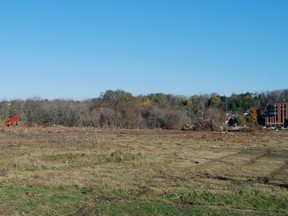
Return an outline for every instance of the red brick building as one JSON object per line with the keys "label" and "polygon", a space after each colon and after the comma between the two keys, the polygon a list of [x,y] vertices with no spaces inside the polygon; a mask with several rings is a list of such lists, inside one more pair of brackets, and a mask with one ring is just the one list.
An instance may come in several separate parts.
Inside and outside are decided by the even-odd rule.
{"label": "red brick building", "polygon": [[271,126],[275,127],[276,126],[280,126],[287,127],[288,125],[288,111],[287,113],[288,106],[288,102],[277,102],[279,103],[267,104],[266,109],[266,118],[265,120],[266,126]]}

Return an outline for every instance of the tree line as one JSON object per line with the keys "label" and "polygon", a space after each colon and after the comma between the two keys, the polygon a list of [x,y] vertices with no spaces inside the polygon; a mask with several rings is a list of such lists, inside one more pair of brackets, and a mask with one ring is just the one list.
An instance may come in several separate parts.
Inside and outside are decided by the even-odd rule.
{"label": "tree line", "polygon": [[[160,93],[146,95],[134,96],[130,93],[123,90],[108,90],[96,98],[79,101],[60,99],[50,100],[38,98],[32,98],[24,100],[4,100],[0,101],[0,117],[4,120],[14,115],[18,115],[21,121],[30,126],[50,126],[59,125],[66,126],[110,128],[143,128],[152,129],[156,128],[171,129],[176,129],[185,124],[193,124],[203,120],[210,120],[218,124],[224,124],[226,113],[239,114],[239,122],[243,124],[251,123],[258,124],[260,119],[264,114],[266,103],[281,102],[288,101],[288,89],[257,93],[253,93],[233,94],[229,97],[220,95],[215,93],[211,94],[195,95],[189,97]],[[250,118],[243,118],[242,113],[251,113]]]}

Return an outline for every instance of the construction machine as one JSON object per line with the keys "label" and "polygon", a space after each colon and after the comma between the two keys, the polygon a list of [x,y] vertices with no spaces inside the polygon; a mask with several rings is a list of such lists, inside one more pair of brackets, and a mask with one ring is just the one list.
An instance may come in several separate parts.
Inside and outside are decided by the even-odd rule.
{"label": "construction machine", "polygon": [[11,117],[10,120],[5,121],[5,124],[8,128],[10,125],[14,126],[14,125],[18,126],[18,117],[19,116],[15,115]]}

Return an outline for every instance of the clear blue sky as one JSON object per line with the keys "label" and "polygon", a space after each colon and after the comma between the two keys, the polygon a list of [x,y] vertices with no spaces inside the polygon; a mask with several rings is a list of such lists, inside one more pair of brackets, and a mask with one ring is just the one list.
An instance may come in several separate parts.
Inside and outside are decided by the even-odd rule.
{"label": "clear blue sky", "polygon": [[0,0],[0,100],[21,99],[36,97],[51,99],[59,98],[80,100],[97,97],[108,89],[122,89],[135,95],[161,92],[165,93],[188,96],[196,94],[215,93],[229,96],[233,93],[258,92],[288,88],[288,0],[93,0]]}

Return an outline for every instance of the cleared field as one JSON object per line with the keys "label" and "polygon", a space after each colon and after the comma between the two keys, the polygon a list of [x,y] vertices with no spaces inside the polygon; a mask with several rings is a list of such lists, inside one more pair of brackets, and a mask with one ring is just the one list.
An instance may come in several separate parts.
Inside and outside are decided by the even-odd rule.
{"label": "cleared field", "polygon": [[4,127],[0,127],[0,215],[288,215],[288,133],[277,131],[257,131],[237,133],[227,132],[194,132],[159,130],[119,130],[84,128],[64,128],[60,127],[46,128]]}

